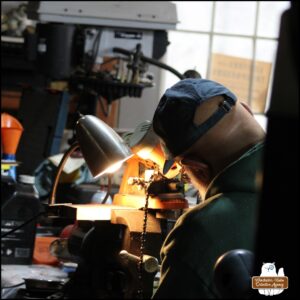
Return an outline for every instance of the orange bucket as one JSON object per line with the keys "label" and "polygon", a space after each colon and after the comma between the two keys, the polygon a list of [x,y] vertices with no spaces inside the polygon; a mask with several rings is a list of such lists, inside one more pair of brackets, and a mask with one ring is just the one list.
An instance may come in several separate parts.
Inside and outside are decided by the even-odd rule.
{"label": "orange bucket", "polygon": [[17,148],[23,131],[23,127],[19,121],[17,119],[10,115],[6,113],[2,113],[1,116],[1,132],[2,150],[3,154],[14,155],[16,154]]}

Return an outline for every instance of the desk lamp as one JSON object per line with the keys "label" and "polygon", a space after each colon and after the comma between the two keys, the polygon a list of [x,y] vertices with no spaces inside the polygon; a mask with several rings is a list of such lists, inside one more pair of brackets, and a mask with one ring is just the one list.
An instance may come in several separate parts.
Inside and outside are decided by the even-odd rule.
{"label": "desk lamp", "polygon": [[78,120],[75,127],[77,140],[68,150],[64,155],[58,167],[53,186],[50,199],[50,205],[55,204],[55,196],[58,180],[68,157],[77,149],[80,148],[83,156],[94,178],[97,178],[106,173],[112,173],[116,171],[121,167],[122,163],[133,155],[130,149],[116,132],[104,122],[92,115],[85,115]]}
{"label": "desk lamp", "polygon": [[[55,205],[55,194],[59,177],[67,159],[76,149],[80,148],[84,158],[93,176],[98,177],[108,172],[115,172],[122,163],[133,155],[130,149],[119,135],[110,127],[94,116],[86,115],[78,120],[75,128],[77,140],[64,155],[58,167],[51,194],[49,207],[59,207],[64,208],[76,210],[76,220],[80,222],[88,220],[99,221],[110,221],[109,223],[103,222],[95,222],[92,228],[86,233],[82,227],[78,232],[82,235],[78,237],[76,230],[68,239],[67,244],[61,241],[62,249],[70,249],[70,254],[81,257],[81,263],[85,263],[83,269],[90,268],[92,273],[98,272],[101,279],[109,269],[109,274],[117,274],[107,281],[118,281],[119,274],[125,274],[128,278],[125,298],[131,298],[136,293],[145,295],[148,297],[152,294],[154,277],[158,269],[157,252],[154,258],[144,254],[145,250],[146,219],[153,225],[147,230],[150,240],[155,242],[155,250],[160,249],[161,241],[160,235],[161,231],[159,224],[152,216],[147,217],[146,213],[136,209],[124,206],[95,204],[74,205],[70,204]],[[114,293],[105,286],[97,285],[96,291],[99,295],[99,289],[105,293]],[[76,274],[79,278],[87,275],[81,269],[82,264],[79,264]],[[75,236],[76,245],[71,246]],[[140,236],[140,247],[136,242]],[[77,249],[90,249],[85,252]],[[102,239],[110,242],[101,243]],[[151,262],[151,268],[148,270],[149,262]],[[112,260],[114,264],[110,271]],[[76,284],[69,290],[75,289]],[[94,263],[89,264],[90,260]]]}
{"label": "desk lamp", "polygon": [[[71,255],[80,256],[81,261],[92,262],[82,268],[79,264],[76,276],[86,277],[86,268],[90,269],[92,274],[99,274],[99,278],[104,278],[108,269],[110,274],[107,278],[108,282],[120,280],[118,287],[126,286],[125,298],[131,298],[142,295],[149,299],[153,292],[154,277],[159,268],[157,259],[162,243],[162,225],[171,223],[166,220],[161,221],[167,214],[173,216],[169,210],[177,211],[187,207],[187,202],[183,197],[182,193],[177,192],[177,188],[171,189],[162,189],[162,193],[153,197],[148,192],[148,187],[167,181],[161,176],[154,180],[152,175],[146,176],[147,171],[157,171],[158,166],[162,169],[164,161],[161,157],[163,153],[157,149],[158,137],[152,136],[151,121],[143,125],[129,141],[129,146],[106,124],[94,116],[83,116],[78,121],[75,128],[77,140],[65,154],[59,165],[52,190],[50,207],[61,215],[75,216],[71,211],[76,211],[76,219],[78,223],[78,233],[76,229],[68,239],[66,243],[62,242],[65,248],[69,250]],[[112,205],[97,204],[71,205],[67,203],[60,205],[55,205],[55,192],[59,177],[67,158],[79,147],[88,166],[93,176],[97,177],[107,172],[113,172],[128,158],[128,163],[126,169],[119,192],[114,198]],[[79,221],[88,221],[95,221],[89,231],[85,231],[85,226]],[[136,193],[140,186],[127,182],[134,178],[144,186],[143,190]],[[98,289],[103,289],[105,293],[112,293],[104,287],[96,285],[95,292],[99,295]],[[146,266],[149,258],[154,267],[148,270]],[[170,174],[171,178],[180,171],[173,169]],[[162,209],[166,210],[165,215],[162,211],[157,218],[155,213]],[[168,181],[164,186],[174,185],[173,181]],[[77,249],[88,249],[85,253]],[[78,239],[81,240],[80,248],[78,244]],[[78,238],[79,231],[83,235]],[[76,245],[71,244],[76,240]],[[121,280],[126,279],[125,283]]]}

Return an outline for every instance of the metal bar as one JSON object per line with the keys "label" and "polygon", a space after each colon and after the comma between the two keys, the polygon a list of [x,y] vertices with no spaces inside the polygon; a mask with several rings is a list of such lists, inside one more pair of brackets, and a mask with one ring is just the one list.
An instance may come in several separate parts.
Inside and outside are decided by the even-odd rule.
{"label": "metal bar", "polygon": [[251,108],[253,90],[254,82],[255,67],[256,57],[256,51],[257,33],[258,24],[259,10],[259,1],[256,1],[256,6],[255,23],[254,34],[252,38],[253,40],[252,57],[250,74],[250,78],[248,96],[248,103]]}
{"label": "metal bar", "polygon": [[[253,35],[247,35],[230,33],[212,32],[213,35],[216,35],[228,37],[247,38],[253,38]],[[211,33],[211,31],[202,31],[183,29],[178,29],[174,30],[169,30],[172,31],[177,32],[203,34],[210,35]],[[278,41],[278,38],[271,37],[259,36],[257,34],[256,38],[259,39],[275,41]]]}
{"label": "metal bar", "polygon": [[212,49],[212,48],[214,33],[214,29],[215,15],[216,5],[216,1],[213,1],[212,11],[211,28],[209,34],[209,40],[208,57],[208,61],[206,73],[206,78],[208,79],[210,78],[211,68]]}

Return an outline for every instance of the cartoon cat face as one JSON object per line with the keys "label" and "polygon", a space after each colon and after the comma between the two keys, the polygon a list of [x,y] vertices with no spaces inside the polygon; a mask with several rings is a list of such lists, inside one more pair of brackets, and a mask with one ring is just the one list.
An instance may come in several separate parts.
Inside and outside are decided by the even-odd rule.
{"label": "cartoon cat face", "polygon": [[261,269],[261,275],[273,275],[271,274],[277,275],[276,270],[275,263],[263,263],[263,265]]}

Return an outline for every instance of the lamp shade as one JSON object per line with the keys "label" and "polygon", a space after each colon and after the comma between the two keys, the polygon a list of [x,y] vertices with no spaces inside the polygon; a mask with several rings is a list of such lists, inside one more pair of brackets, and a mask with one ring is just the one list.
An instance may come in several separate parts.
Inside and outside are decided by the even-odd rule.
{"label": "lamp shade", "polygon": [[113,166],[119,165],[133,155],[130,149],[119,135],[108,125],[97,117],[90,115],[85,115],[78,120],[76,126],[76,136],[83,156],[93,176],[97,177],[109,171],[107,169]]}

